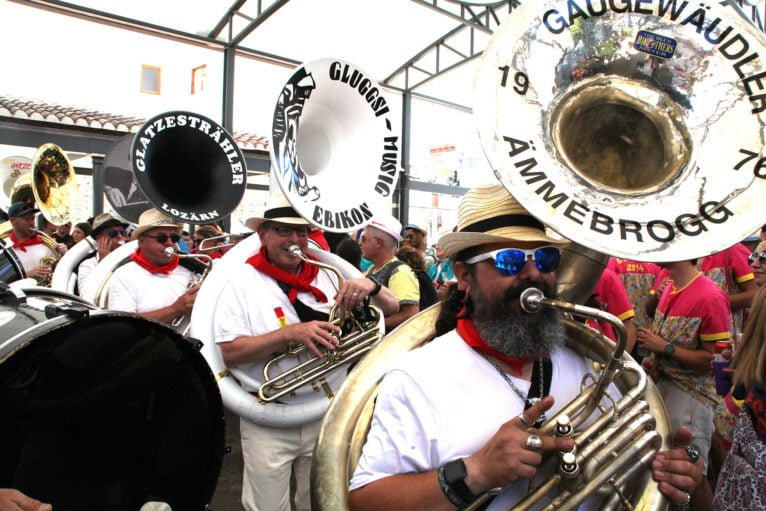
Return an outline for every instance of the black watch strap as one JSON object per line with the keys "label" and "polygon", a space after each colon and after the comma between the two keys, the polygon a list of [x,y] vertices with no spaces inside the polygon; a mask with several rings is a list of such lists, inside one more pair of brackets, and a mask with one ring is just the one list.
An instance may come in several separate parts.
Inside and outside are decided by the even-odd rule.
{"label": "black watch strap", "polygon": [[376,287],[370,292],[368,296],[371,297],[375,297],[380,291],[382,286],[381,282],[376,279],[375,277],[370,276],[366,277],[371,280],[375,285]]}
{"label": "black watch strap", "polygon": [[477,498],[466,484],[465,479],[467,473],[463,459],[458,459],[449,462],[439,468],[438,472],[440,487],[451,503],[459,509],[465,508]]}

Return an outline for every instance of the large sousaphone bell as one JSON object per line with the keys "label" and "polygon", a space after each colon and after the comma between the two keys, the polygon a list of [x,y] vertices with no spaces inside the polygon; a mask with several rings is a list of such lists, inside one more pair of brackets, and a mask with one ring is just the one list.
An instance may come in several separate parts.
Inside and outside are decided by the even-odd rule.
{"label": "large sousaphone bell", "polygon": [[[763,121],[766,99],[759,82],[764,76],[764,38],[730,9],[687,2],[627,2],[547,0],[521,4],[499,28],[486,50],[476,82],[476,113],[482,145],[500,181],[532,213],[561,234],[578,243],[568,254],[591,269],[604,263],[598,252],[647,261],[672,261],[707,255],[740,241],[763,223],[757,207],[765,187]],[[657,391],[631,359],[590,329],[566,320],[569,346],[596,362],[599,374],[609,373],[623,396],[632,395],[652,416],[633,432],[634,422],[619,405],[613,419],[608,413],[594,419],[604,427],[605,439],[583,445],[577,439],[594,434],[592,428],[574,433],[585,478],[560,487],[561,475],[555,474],[515,509],[538,509],[546,502],[554,502],[547,509],[573,509],[587,497],[599,498],[599,509],[665,509],[668,505],[644,466],[658,448],[657,432],[666,448],[670,446],[670,424]],[[403,353],[433,338],[436,307],[407,321],[385,339],[352,373],[327,413],[315,452],[312,470],[312,502],[315,510],[347,509],[348,482],[361,453],[373,411],[376,385]],[[565,268],[564,296],[586,296],[570,268]],[[587,390],[566,407],[589,409]],[[565,303],[544,305],[571,311],[575,306]],[[557,418],[552,418],[544,427],[550,432]]]}
{"label": "large sousaphone bell", "polygon": [[364,227],[375,212],[390,207],[399,173],[400,145],[399,132],[393,122],[389,106],[380,86],[365,72],[353,64],[339,60],[325,59],[306,63],[296,69],[281,91],[274,113],[270,150],[274,176],[291,204],[300,215],[318,227],[330,232],[348,232]]}
{"label": "large sousaphone bell", "polygon": [[[215,121],[197,113],[185,111],[171,111],[156,116],[148,120],[130,140],[122,139],[115,144],[114,153],[107,157],[110,167],[117,172],[125,172],[125,168],[131,168],[141,196],[149,199],[143,210],[153,206],[179,223],[200,224],[219,222],[235,209],[243,197],[247,182],[247,171],[244,156],[231,135]],[[116,268],[125,262],[125,258],[107,258],[97,266],[81,294],[96,304],[106,305],[108,290],[108,280]],[[74,281],[72,273],[82,260],[97,250],[93,239],[87,238],[73,248],[73,253],[62,272],[53,275],[57,289],[72,291]],[[117,212],[137,221],[140,213],[128,203],[115,206]],[[186,256],[187,262],[195,272],[203,272],[199,261],[190,261],[191,256]]]}

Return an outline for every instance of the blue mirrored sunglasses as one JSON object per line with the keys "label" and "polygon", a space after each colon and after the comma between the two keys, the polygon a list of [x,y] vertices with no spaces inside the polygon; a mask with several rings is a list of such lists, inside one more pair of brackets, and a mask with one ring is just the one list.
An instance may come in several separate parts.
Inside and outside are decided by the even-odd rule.
{"label": "blue mirrored sunglasses", "polygon": [[473,264],[489,259],[494,259],[495,266],[499,273],[504,276],[514,276],[520,273],[526,264],[528,258],[532,257],[535,265],[541,273],[549,273],[554,271],[559,267],[561,253],[559,248],[552,246],[545,246],[535,249],[529,250],[513,248],[505,248],[489,252],[472,257],[466,260],[466,263]]}

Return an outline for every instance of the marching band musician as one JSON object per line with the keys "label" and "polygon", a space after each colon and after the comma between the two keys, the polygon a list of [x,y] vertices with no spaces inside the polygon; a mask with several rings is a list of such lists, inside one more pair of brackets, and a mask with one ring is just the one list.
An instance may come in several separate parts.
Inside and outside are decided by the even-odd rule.
{"label": "marching band musician", "polygon": [[95,267],[103,258],[123,244],[126,238],[128,224],[116,218],[109,213],[102,213],[94,218],[91,234],[92,238],[97,242],[97,250],[89,257],[83,260],[79,265],[77,274],[78,284],[78,289],[83,291],[85,282]]}
{"label": "marching band musician", "polygon": [[[251,257],[224,287],[218,301],[215,326],[215,339],[220,347],[224,361],[247,391],[256,392],[259,386],[255,379],[262,377],[264,365],[273,354],[284,350],[289,343],[303,344],[317,356],[336,346],[339,328],[327,321],[332,305],[337,304],[350,312],[369,296],[387,315],[398,311],[398,303],[390,291],[368,278],[346,279],[338,289],[335,275],[305,262],[291,252],[291,247],[297,246],[306,253],[311,225],[295,211],[281,193],[272,193],[267,202],[263,216],[250,219],[261,241],[261,250]],[[291,472],[295,474],[294,510],[309,510],[309,474],[311,457],[321,420],[293,427],[276,428],[254,423],[243,417],[240,421],[240,427],[244,465],[242,503],[246,510],[274,511],[291,509]],[[326,377],[329,386],[337,391],[346,371],[335,371]],[[297,403],[307,396],[284,397],[280,402]]]}
{"label": "marching band musician", "polygon": [[[50,276],[53,269],[50,265],[41,266],[40,262],[46,257],[51,257],[51,251],[44,243],[42,238],[35,229],[35,213],[40,211],[28,203],[20,201],[12,204],[7,212],[12,226],[12,230],[9,236],[12,243],[12,248],[20,261],[28,277],[33,278],[39,282],[45,282]],[[68,250],[64,244],[58,243],[55,248],[58,255],[63,255]]]}
{"label": "marching band musician", "polygon": [[[138,225],[132,233],[132,238],[138,241],[138,248],[130,257],[132,261],[115,270],[109,285],[108,308],[136,313],[144,317],[166,323],[170,323],[177,318],[188,316],[191,312],[199,286],[188,287],[194,277],[192,271],[179,264],[180,259],[174,252],[180,237],[181,226],[156,209],[149,209],[140,216]],[[173,248],[173,253],[165,252],[169,248]]]}
{"label": "marching band musician", "polygon": [[[525,495],[535,477],[544,452],[567,451],[574,446],[570,437],[544,435],[534,429],[579,394],[581,377],[590,370],[588,361],[565,345],[560,311],[545,309],[531,316],[521,310],[518,299],[522,291],[534,286],[550,297],[555,293],[560,241],[547,236],[544,226],[527,211],[500,185],[472,188],[458,206],[458,231],[443,236],[439,243],[449,257],[454,257],[458,286],[448,296],[436,325],[437,337],[432,342],[406,354],[386,376],[379,388],[373,420],[359,464],[351,482],[350,504],[352,510],[444,510],[467,507],[481,493],[497,486],[505,489],[489,504],[489,510],[506,509]],[[674,503],[684,503],[701,478],[701,460],[693,460],[682,447],[656,455],[651,465],[660,490]],[[685,430],[675,433],[679,445],[688,446],[689,432]]]}

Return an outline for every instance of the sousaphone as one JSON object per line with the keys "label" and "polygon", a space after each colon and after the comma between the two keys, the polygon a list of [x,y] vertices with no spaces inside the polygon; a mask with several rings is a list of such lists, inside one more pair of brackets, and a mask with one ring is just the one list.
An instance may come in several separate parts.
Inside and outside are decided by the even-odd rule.
{"label": "sousaphone", "polygon": [[[135,181],[142,195],[148,198],[144,210],[154,207],[181,224],[201,224],[219,222],[230,214],[240,202],[246,189],[247,171],[244,156],[231,135],[220,125],[206,116],[186,111],[171,111],[156,116],[148,120],[131,140],[121,139],[114,148],[115,154],[107,158],[114,167],[125,166],[128,157]],[[117,250],[121,257],[107,257],[97,265],[80,294],[95,303],[104,306],[108,303],[108,281],[118,266],[124,264],[131,250],[124,248],[127,244]],[[78,263],[73,258],[67,272],[56,276],[56,282],[67,291],[72,284],[72,272]],[[203,274],[206,263],[186,255],[181,264],[188,265],[193,272]],[[96,249],[91,239],[80,242],[77,247],[77,256],[85,258]],[[116,207],[120,213],[141,216],[135,209]],[[181,332],[186,329],[188,321],[178,327]]]}
{"label": "sousaphone", "polygon": [[[388,103],[379,86],[357,66],[340,60],[326,59],[303,64],[295,70],[281,91],[274,113],[271,144],[272,176],[295,210],[315,227],[334,232],[346,232],[363,227],[374,213],[389,207],[399,170],[399,136],[392,123]],[[272,427],[289,427],[315,421],[324,415],[350,363],[359,358],[383,335],[383,314],[373,305],[371,318],[356,323],[352,329],[341,336],[339,350],[324,357],[330,364],[305,353],[290,350],[274,357],[268,367],[277,368],[272,374],[254,375],[226,367],[214,338],[217,299],[228,279],[234,278],[242,263],[260,248],[259,237],[251,236],[226,253],[209,275],[199,291],[192,316],[192,336],[203,341],[202,352],[218,376],[224,403],[229,409],[255,423]],[[342,279],[362,276],[359,271],[335,255],[311,247],[306,254],[320,263],[334,268]],[[250,393],[239,384],[244,379],[251,388],[258,388],[261,393]],[[295,389],[277,399],[287,389]],[[325,380],[314,377],[320,373]]]}
{"label": "sousaphone", "polygon": [[[596,267],[604,262],[607,254],[647,261],[672,261],[704,256],[739,242],[762,225],[763,216],[757,214],[766,186],[763,131],[766,97],[759,82],[765,75],[763,36],[733,11],[714,4],[701,6],[690,2],[626,2],[550,0],[519,5],[496,32],[485,52],[476,81],[475,115],[483,148],[499,180],[527,209],[560,234],[580,244],[573,251],[588,253],[586,265]],[[645,401],[654,419],[647,419],[642,432],[627,431],[624,412],[592,418],[618,434],[606,441],[621,448],[597,448],[598,442],[579,446],[576,462],[587,468],[576,484],[560,485],[562,474],[556,474],[526,498],[517,509],[535,509],[552,500],[551,509],[573,509],[586,498],[597,498],[599,509],[664,509],[668,506],[645,466],[655,450],[670,447],[670,425],[658,394],[629,356],[581,325],[566,322],[571,347],[598,362],[598,379],[616,370],[614,382],[623,393]],[[433,308],[411,319],[390,335],[352,373],[326,415],[315,452],[312,470],[312,504],[318,510],[347,510],[348,481],[358,461],[371,418],[377,383],[403,353],[431,339],[437,311]],[[589,399],[587,390],[566,407],[579,408]],[[591,290],[581,290],[567,288],[567,295],[589,296]],[[544,305],[571,311],[574,306],[564,302]],[[551,418],[544,431],[551,432],[557,419]],[[577,282],[569,267],[568,285]]]}

